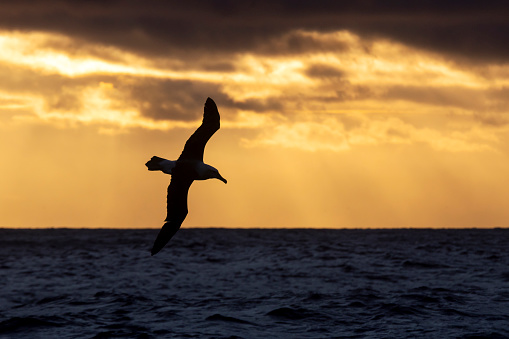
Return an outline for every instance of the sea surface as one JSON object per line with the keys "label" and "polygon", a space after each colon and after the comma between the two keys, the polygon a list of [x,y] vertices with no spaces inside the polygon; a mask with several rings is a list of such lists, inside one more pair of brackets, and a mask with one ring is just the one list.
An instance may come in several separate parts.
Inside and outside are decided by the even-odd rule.
{"label": "sea surface", "polygon": [[471,230],[408,230],[214,229],[182,229],[160,253],[152,258],[148,252],[159,230],[95,230],[61,229],[27,230],[0,229],[0,338],[360,338],[509,338],[509,229]]}

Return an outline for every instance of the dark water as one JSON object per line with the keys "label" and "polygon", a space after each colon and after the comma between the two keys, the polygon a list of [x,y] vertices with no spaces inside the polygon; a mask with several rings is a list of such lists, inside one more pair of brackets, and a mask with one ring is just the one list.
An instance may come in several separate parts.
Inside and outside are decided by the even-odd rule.
{"label": "dark water", "polygon": [[0,229],[0,338],[102,338],[115,337],[138,338],[329,338],[505,338],[509,336],[509,230],[259,230],[183,229],[160,254],[151,258],[148,251],[158,230],[14,230]]}

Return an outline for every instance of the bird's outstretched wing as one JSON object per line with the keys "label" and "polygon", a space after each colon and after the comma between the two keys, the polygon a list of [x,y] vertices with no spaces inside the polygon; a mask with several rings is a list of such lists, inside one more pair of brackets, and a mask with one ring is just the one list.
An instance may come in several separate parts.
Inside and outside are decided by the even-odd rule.
{"label": "bird's outstretched wing", "polygon": [[151,250],[151,255],[154,255],[160,251],[169,241],[179,229],[182,223],[186,217],[188,212],[187,205],[187,200],[189,188],[193,181],[193,180],[181,175],[174,174],[168,187],[167,202],[167,216],[164,224],[157,237]]}
{"label": "bird's outstretched wing", "polygon": [[181,154],[178,160],[196,160],[203,161],[204,148],[207,142],[210,138],[220,127],[220,116],[216,104],[211,98],[207,98],[204,108],[204,113],[201,126],[195,131],[187,141]]}

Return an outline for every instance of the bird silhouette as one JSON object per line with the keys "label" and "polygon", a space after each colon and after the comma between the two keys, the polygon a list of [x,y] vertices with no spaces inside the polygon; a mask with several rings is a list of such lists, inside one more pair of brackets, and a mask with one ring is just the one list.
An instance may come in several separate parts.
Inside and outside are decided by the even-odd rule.
{"label": "bird silhouette", "polygon": [[220,175],[217,169],[203,162],[203,157],[205,145],[211,137],[220,127],[220,116],[216,104],[211,98],[207,98],[204,107],[204,111],[202,123],[198,129],[194,132],[186,142],[183,151],[177,160],[173,161],[154,156],[145,164],[149,171],[161,171],[172,176],[167,192],[167,215],[165,221],[157,237],[151,250],[151,255],[155,255],[164,247],[180,228],[188,213],[187,199],[189,189],[194,180],[204,180],[214,178],[221,180],[226,184],[227,180]]}

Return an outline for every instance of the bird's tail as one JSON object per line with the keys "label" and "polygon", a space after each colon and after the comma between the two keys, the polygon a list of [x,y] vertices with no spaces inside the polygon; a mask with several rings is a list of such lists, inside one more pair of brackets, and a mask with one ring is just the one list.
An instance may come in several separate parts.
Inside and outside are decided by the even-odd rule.
{"label": "bird's tail", "polygon": [[176,165],[176,161],[172,161],[162,158],[155,156],[154,156],[144,165],[146,165],[149,171],[157,171],[159,170],[167,174],[172,174],[172,170]]}
{"label": "bird's tail", "polygon": [[161,165],[162,162],[166,159],[155,156],[154,156],[145,164],[150,172],[151,171],[163,170],[163,168]]}

